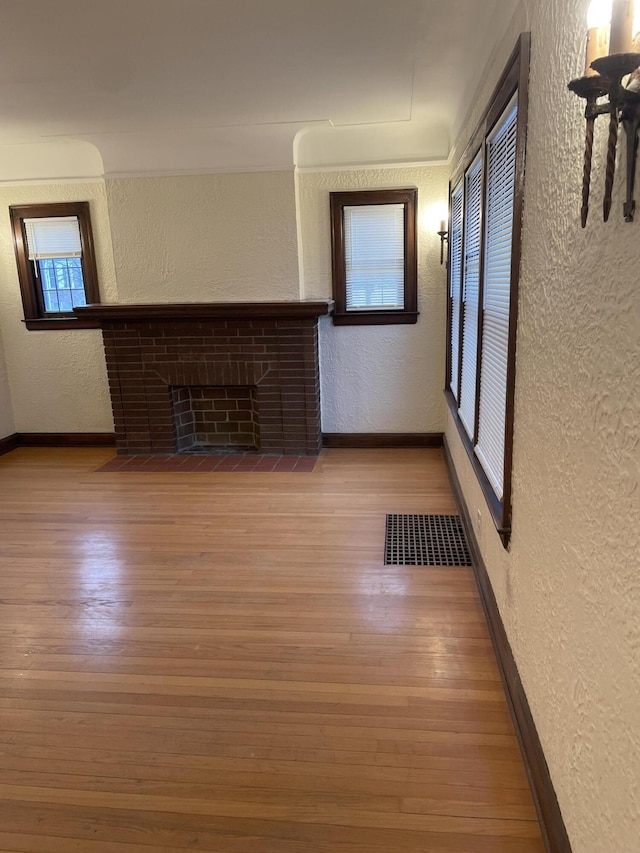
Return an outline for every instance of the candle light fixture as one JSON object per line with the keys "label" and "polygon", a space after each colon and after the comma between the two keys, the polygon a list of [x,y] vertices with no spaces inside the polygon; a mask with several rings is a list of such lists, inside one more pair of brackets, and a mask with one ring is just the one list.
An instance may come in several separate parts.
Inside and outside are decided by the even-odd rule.
{"label": "candle light fixture", "polygon": [[440,264],[443,265],[444,263],[444,244],[446,240],[448,243],[448,233],[447,224],[446,220],[441,220],[440,225],[440,230],[437,231],[441,241],[441,253]]}
{"label": "candle light fixture", "polygon": [[600,115],[609,115],[603,218],[607,221],[610,214],[615,174],[619,124],[623,124],[626,140],[626,199],[623,206],[624,220],[632,223],[635,210],[634,190],[640,119],[640,0],[592,0],[589,10],[585,68],[585,75],[569,82],[569,89],[586,101],[585,115],[586,127],[582,193],[581,225],[585,227],[588,216],[595,120]]}
{"label": "candle light fixture", "polygon": [[607,55],[609,50],[611,6],[611,0],[592,0],[587,14],[587,34],[584,76],[592,76],[598,73],[590,67],[594,60]]}

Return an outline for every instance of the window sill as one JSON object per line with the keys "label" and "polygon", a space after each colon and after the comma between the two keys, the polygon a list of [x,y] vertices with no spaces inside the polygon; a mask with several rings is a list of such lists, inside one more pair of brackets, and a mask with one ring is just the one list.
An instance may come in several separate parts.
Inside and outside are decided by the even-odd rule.
{"label": "window sill", "polygon": [[419,315],[419,311],[352,311],[345,313],[333,313],[332,317],[334,325],[380,325],[403,324],[416,324]]}
{"label": "window sill", "polygon": [[473,446],[459,417],[456,402],[450,390],[445,389],[445,397],[457,427],[460,438],[464,446],[481,488],[493,521],[504,548],[508,549],[511,532],[510,518],[507,514],[504,502],[498,499],[488,478],[474,451]]}
{"label": "window sill", "polygon": [[45,318],[33,318],[24,320],[27,329],[40,331],[47,330],[89,329],[99,328],[99,321],[75,317],[61,317],[59,318],[47,317]]}

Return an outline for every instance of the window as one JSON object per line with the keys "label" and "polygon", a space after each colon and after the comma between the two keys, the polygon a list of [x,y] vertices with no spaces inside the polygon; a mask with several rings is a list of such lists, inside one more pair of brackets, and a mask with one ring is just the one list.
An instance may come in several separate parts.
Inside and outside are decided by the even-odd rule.
{"label": "window", "polygon": [[331,193],[333,296],[336,303],[332,321],[337,325],[415,323],[418,315],[417,302],[416,208],[417,189]]}
{"label": "window", "polygon": [[73,312],[74,307],[99,302],[99,296],[88,202],[17,206],[10,207],[16,257],[26,325],[30,329],[93,328],[96,322],[78,318]]}
{"label": "window", "polygon": [[511,469],[515,375],[515,353],[521,221],[523,198],[529,56],[529,34],[524,34],[520,39],[481,123],[452,177],[450,195],[450,236],[448,307],[447,398],[505,547],[508,543],[511,529]]}

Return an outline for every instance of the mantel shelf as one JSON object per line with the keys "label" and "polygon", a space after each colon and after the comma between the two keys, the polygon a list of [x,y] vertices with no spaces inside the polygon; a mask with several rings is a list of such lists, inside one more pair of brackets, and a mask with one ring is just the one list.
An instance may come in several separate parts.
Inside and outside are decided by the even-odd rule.
{"label": "mantel shelf", "polygon": [[334,304],[332,300],[310,301],[247,302],[123,304],[92,304],[74,309],[74,313],[83,318],[94,320],[99,322],[172,320],[237,319],[294,319],[315,318],[332,314]]}

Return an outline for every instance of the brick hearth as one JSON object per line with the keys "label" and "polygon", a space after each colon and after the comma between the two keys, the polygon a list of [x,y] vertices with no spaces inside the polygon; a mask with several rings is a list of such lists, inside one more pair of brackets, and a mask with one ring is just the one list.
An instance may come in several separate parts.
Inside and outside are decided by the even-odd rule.
{"label": "brick hearth", "polygon": [[165,454],[188,450],[250,448],[263,453],[317,455],[321,444],[317,317],[330,312],[331,302],[307,303],[302,302],[147,306],[89,306],[77,312],[97,318],[102,328],[119,454]]}

